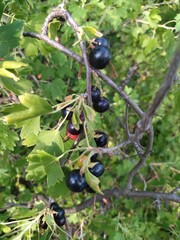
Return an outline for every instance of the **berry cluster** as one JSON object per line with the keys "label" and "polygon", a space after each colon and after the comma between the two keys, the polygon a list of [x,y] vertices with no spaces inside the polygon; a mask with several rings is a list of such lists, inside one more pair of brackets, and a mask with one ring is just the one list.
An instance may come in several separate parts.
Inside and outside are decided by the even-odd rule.
{"label": "berry cluster", "polygon": [[57,225],[61,227],[62,226],[66,223],[65,213],[64,209],[59,206],[56,202],[52,202],[54,203],[51,203],[50,208],[51,209],[56,213],[53,214],[54,220],[55,221]]}
{"label": "berry cluster", "polygon": [[[64,209],[59,206],[56,202],[52,202],[50,206],[50,210],[51,208],[55,213],[53,215],[55,223],[60,227],[64,225],[66,222],[65,213]],[[45,215],[41,216],[40,221],[40,227],[45,230],[45,228],[46,230],[48,226],[46,222],[47,221],[43,221],[44,216]]]}
{"label": "berry cluster", "polygon": [[[67,180],[66,182],[69,189],[73,192],[81,192],[84,190],[86,190],[88,192],[93,193],[94,191],[87,183],[85,177],[85,175],[80,173],[80,169],[75,169],[71,171],[67,178]],[[99,154],[94,154],[91,158],[91,162],[97,163],[92,167],[88,169],[94,176],[99,177],[104,173],[104,165],[97,159],[98,155]],[[96,143],[97,147],[105,147],[107,144],[107,136],[104,132],[96,131],[96,136],[94,139]]]}
{"label": "berry cluster", "polygon": [[99,88],[98,88],[94,86],[92,86],[91,91],[92,97],[93,107],[96,112],[102,113],[108,110],[110,106],[109,100],[106,98],[101,96],[101,94]]}
{"label": "berry cluster", "polygon": [[109,62],[111,58],[111,55],[109,50],[110,46],[108,40],[104,37],[100,37],[102,38],[95,38],[95,39],[92,44],[93,44],[94,48],[90,51],[89,56],[89,61],[92,66],[97,69],[104,69],[107,65]]}

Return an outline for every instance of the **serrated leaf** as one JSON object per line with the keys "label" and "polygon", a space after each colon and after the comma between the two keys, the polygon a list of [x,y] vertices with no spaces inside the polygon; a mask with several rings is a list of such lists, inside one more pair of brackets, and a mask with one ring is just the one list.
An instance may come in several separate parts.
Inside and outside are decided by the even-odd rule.
{"label": "serrated leaf", "polygon": [[16,81],[20,80],[19,79],[15,74],[10,71],[8,71],[8,70],[4,68],[0,68],[0,76],[2,77],[11,78],[15,80]]}
{"label": "serrated leaf", "polygon": [[57,130],[43,130],[45,131],[41,131],[37,139],[37,144],[34,150],[42,149],[47,152],[51,154],[59,156],[64,150],[64,144],[61,137],[60,132]]}
{"label": "serrated leaf", "polygon": [[22,62],[10,61],[0,61],[0,68],[11,69],[15,69],[23,67],[28,66],[28,65]]}
{"label": "serrated leaf", "polygon": [[40,180],[44,178],[45,177],[47,177],[47,181],[48,187],[54,186],[57,182],[62,181],[64,177],[64,174],[60,166],[58,159],[54,156],[42,150],[36,150],[36,152],[30,154],[28,157],[29,164],[27,168],[27,173],[26,177],[28,180],[32,180],[32,179],[36,180]]}
{"label": "serrated leaf", "polygon": [[15,47],[18,46],[23,29],[24,22],[22,21],[14,21],[13,23],[5,25],[6,26],[0,26],[0,57],[2,57],[6,55],[8,53],[10,49]]}
{"label": "serrated leaf", "polygon": [[23,123],[20,135],[23,140],[23,145],[25,145],[29,147],[35,145],[37,142],[37,137],[40,131],[40,117],[36,117],[36,118],[29,119],[23,122]]}
{"label": "serrated leaf", "polygon": [[59,196],[68,197],[70,193],[69,189],[68,189],[66,184],[65,181],[61,181],[63,182],[56,182],[56,184],[55,185],[48,188],[47,193],[49,195],[53,198],[56,198],[54,199],[61,197]]}
{"label": "serrated leaf", "polygon": [[4,124],[1,120],[0,123],[0,152],[6,150],[12,150],[10,151],[14,150],[15,144],[16,146],[15,142],[19,139],[18,138],[17,134],[13,131],[12,131],[7,127],[9,126],[4,125]]}
{"label": "serrated leaf", "polygon": [[86,167],[85,170],[85,177],[88,184],[94,191],[103,195],[103,193],[99,187],[100,180],[89,171],[88,167]]}
{"label": "serrated leaf", "polygon": [[4,121],[5,120],[7,124],[18,124],[19,121],[24,121],[41,115],[44,114],[48,113],[52,111],[52,108],[48,102],[44,99],[36,95],[28,93],[26,93],[24,94],[19,96],[20,103],[21,107],[25,107],[24,110],[19,111],[15,111],[4,117]]}

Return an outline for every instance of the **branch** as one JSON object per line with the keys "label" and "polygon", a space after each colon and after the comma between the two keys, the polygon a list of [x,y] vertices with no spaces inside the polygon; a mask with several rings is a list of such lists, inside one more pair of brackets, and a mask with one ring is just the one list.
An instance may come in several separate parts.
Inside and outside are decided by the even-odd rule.
{"label": "branch", "polygon": [[137,69],[137,64],[136,64],[132,66],[129,70],[125,80],[121,82],[120,86],[123,90],[125,86],[128,85],[128,84],[132,77],[134,73]]}
{"label": "branch", "polygon": [[57,18],[61,17],[65,19],[68,24],[69,25],[73,28],[77,35],[78,39],[78,40],[80,43],[80,45],[84,62],[84,64],[86,68],[86,90],[87,94],[88,104],[90,106],[92,105],[91,88],[91,71],[88,60],[86,47],[83,41],[82,40],[82,32],[80,29],[78,25],[69,13],[69,12],[64,9],[63,6],[64,5],[60,5],[55,9],[47,16],[45,20],[42,28],[42,32],[40,32],[44,35],[47,35],[48,33],[48,26],[51,21],[55,18]]}
{"label": "branch", "polygon": [[170,64],[170,66],[165,78],[164,82],[162,83],[160,88],[158,92],[157,92],[153,101],[146,112],[142,120],[140,120],[137,126],[142,131],[147,131],[150,127],[152,120],[152,119],[160,105],[174,83],[177,75],[178,68],[180,64],[180,37],[178,40],[178,45],[172,60]]}
{"label": "branch", "polygon": [[[121,189],[113,188],[115,189],[108,189],[103,191],[104,195],[97,194],[96,197],[96,201],[98,202],[102,202],[104,198],[105,198],[109,199],[110,197],[121,198],[119,197],[131,198],[135,198],[140,200],[144,199],[148,199],[170,201],[178,203],[180,203],[180,196],[172,192],[170,193],[153,192],[139,191],[134,191],[126,192],[125,190]],[[74,212],[79,212],[93,205],[94,201],[94,197],[84,201],[81,203],[71,208],[67,208],[66,211],[67,214],[76,213]]]}
{"label": "branch", "polygon": [[[120,96],[135,110],[140,117],[142,117],[143,113],[141,109],[134,103],[132,99],[130,99],[128,95],[124,92],[122,87],[118,87],[113,81],[100,71],[96,69],[90,67],[86,52],[86,49],[83,42],[81,40],[82,33],[81,30],[78,25],[71,16],[68,11],[65,10],[62,5],[60,5],[50,13],[46,18],[42,28],[42,33],[40,34],[29,32],[25,32],[24,31],[23,36],[35,38],[39,39],[44,41],[55,48],[59,50],[68,56],[69,56],[79,63],[86,66],[86,71],[87,83],[86,90],[88,94],[88,104],[91,105],[91,74],[92,70],[103,80],[110,86],[119,93]],[[83,58],[80,56],[71,51],[67,48],[53,40],[49,39],[47,35],[48,33],[48,26],[51,21],[55,18],[59,18],[60,17],[64,18],[69,25],[73,28],[77,35],[81,48],[83,56]]]}
{"label": "branch", "polygon": [[145,164],[146,160],[150,153],[152,149],[154,136],[154,132],[152,126],[150,130],[148,133],[148,144],[146,148],[146,150],[143,154],[141,149],[139,149],[138,144],[138,139],[135,140],[134,145],[135,148],[140,158],[139,162],[138,162],[130,172],[128,175],[128,178],[126,186],[125,191],[128,191],[127,192],[132,189],[132,183],[133,179],[138,172]]}

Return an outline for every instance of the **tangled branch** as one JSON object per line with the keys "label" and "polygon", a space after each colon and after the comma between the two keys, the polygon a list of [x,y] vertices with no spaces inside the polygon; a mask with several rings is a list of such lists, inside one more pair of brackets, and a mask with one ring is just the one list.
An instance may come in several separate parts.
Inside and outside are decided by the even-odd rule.
{"label": "tangled branch", "polygon": [[[125,130],[127,134],[127,139],[123,142],[112,148],[94,149],[94,150],[103,154],[107,153],[109,154],[116,153],[116,149],[132,144],[140,159],[138,163],[133,168],[129,173],[125,189],[109,189],[104,191],[104,195],[97,195],[97,201],[101,202],[103,198],[110,196],[120,198],[121,196],[129,198],[137,198],[141,199],[148,198],[156,200],[164,200],[176,202],[180,203],[180,197],[175,192],[167,193],[161,193],[141,191],[134,191],[132,182],[135,176],[144,165],[152,149],[154,136],[152,122],[154,115],[166,95],[174,83],[180,61],[180,47],[177,48],[165,79],[146,112],[144,113],[138,105],[125,93],[124,88],[128,83],[137,67],[136,63],[132,68],[130,68],[126,78],[119,86],[109,77],[100,71],[90,66],[87,55],[87,51],[84,42],[81,38],[82,33],[78,25],[72,17],[69,12],[65,10],[62,6],[59,6],[48,15],[44,22],[41,33],[28,32],[24,32],[22,36],[27,37],[36,38],[45,42],[55,48],[69,57],[73,58],[76,62],[86,67],[86,88],[88,99],[88,103],[91,107],[92,100],[91,99],[91,76],[93,72],[108,85],[116,91],[125,102],[127,107],[126,110],[126,121]],[[62,18],[74,29],[81,47],[82,56],[75,53],[60,43],[53,40],[48,37],[48,24],[55,18],[59,19]],[[140,119],[134,132],[135,133],[130,133],[128,125],[128,112],[129,106],[138,115]],[[67,209],[67,213],[71,213],[80,211],[93,204],[93,198],[89,199],[72,208]],[[139,142],[146,133],[148,134],[148,142],[145,151],[142,149]]]}

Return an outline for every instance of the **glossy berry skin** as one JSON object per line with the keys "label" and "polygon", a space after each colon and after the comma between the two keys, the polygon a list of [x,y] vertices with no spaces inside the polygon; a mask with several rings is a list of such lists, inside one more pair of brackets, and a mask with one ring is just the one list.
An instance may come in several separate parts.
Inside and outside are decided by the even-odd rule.
{"label": "glossy berry skin", "polygon": [[96,112],[102,113],[108,110],[110,106],[109,100],[107,98],[103,97],[98,101],[97,102],[93,102],[93,107]]}
{"label": "glossy berry skin", "polygon": [[95,138],[94,139],[96,143],[97,147],[103,147],[107,145],[108,138],[106,133],[98,131],[97,130],[96,134],[101,135],[99,137]]}
{"label": "glossy berry skin", "polygon": [[69,111],[68,107],[69,108],[73,106],[71,105],[67,106],[67,107],[62,109],[61,112],[63,118],[67,117],[66,118],[66,120],[71,120],[72,118],[73,112]]}
{"label": "glossy berry skin", "polygon": [[64,217],[65,216],[65,212],[63,208],[59,207],[58,211],[55,211],[58,213],[54,214],[54,219],[60,219]]}
{"label": "glossy berry skin", "polygon": [[106,47],[108,50],[110,47],[108,40],[104,37],[100,37],[102,38],[95,38],[93,43],[91,43],[95,46],[97,46],[97,45]]}
{"label": "glossy berry skin", "polygon": [[78,169],[74,169],[76,170],[71,171],[67,179],[66,183],[68,188],[73,192],[82,192],[87,186],[86,179],[85,181],[85,177],[83,174],[81,177],[80,172],[80,170]]}
{"label": "glossy berry skin", "polygon": [[91,89],[92,100],[93,102],[97,102],[100,98],[101,94],[99,88],[98,88],[94,86],[92,86]]}
{"label": "glossy berry skin", "polygon": [[102,46],[97,46],[93,49],[92,49],[89,55],[89,61],[92,66],[97,69],[104,69],[107,65],[109,62],[111,58],[111,55],[109,51],[106,47]]}
{"label": "glossy berry skin", "polygon": [[57,217],[55,218],[59,218],[59,219],[64,217],[65,216],[65,212],[63,208],[61,208],[56,202],[52,202],[54,203],[51,203],[50,208],[51,209],[57,213],[55,215],[54,213],[54,218]]}
{"label": "glossy berry skin", "polygon": [[59,218],[58,215],[53,217],[55,218],[54,219],[56,223],[59,227],[63,226],[66,222],[66,218],[65,217]]}
{"label": "glossy berry skin", "polygon": [[99,177],[104,173],[104,165],[100,162],[98,160],[96,165],[93,166],[95,167],[89,168],[89,170],[94,176]]}
{"label": "glossy berry skin", "polygon": [[79,135],[82,131],[83,127],[82,129],[82,125],[79,125],[79,129],[76,129],[74,125],[71,121],[69,121],[66,128],[68,133],[72,134],[73,135]]}
{"label": "glossy berry skin", "polygon": [[50,209],[51,209],[56,212],[58,211],[60,207],[58,203],[54,202],[53,201],[50,205]]}
{"label": "glossy berry skin", "polygon": [[91,160],[91,162],[97,162],[98,153],[94,153],[96,154],[92,155]]}

